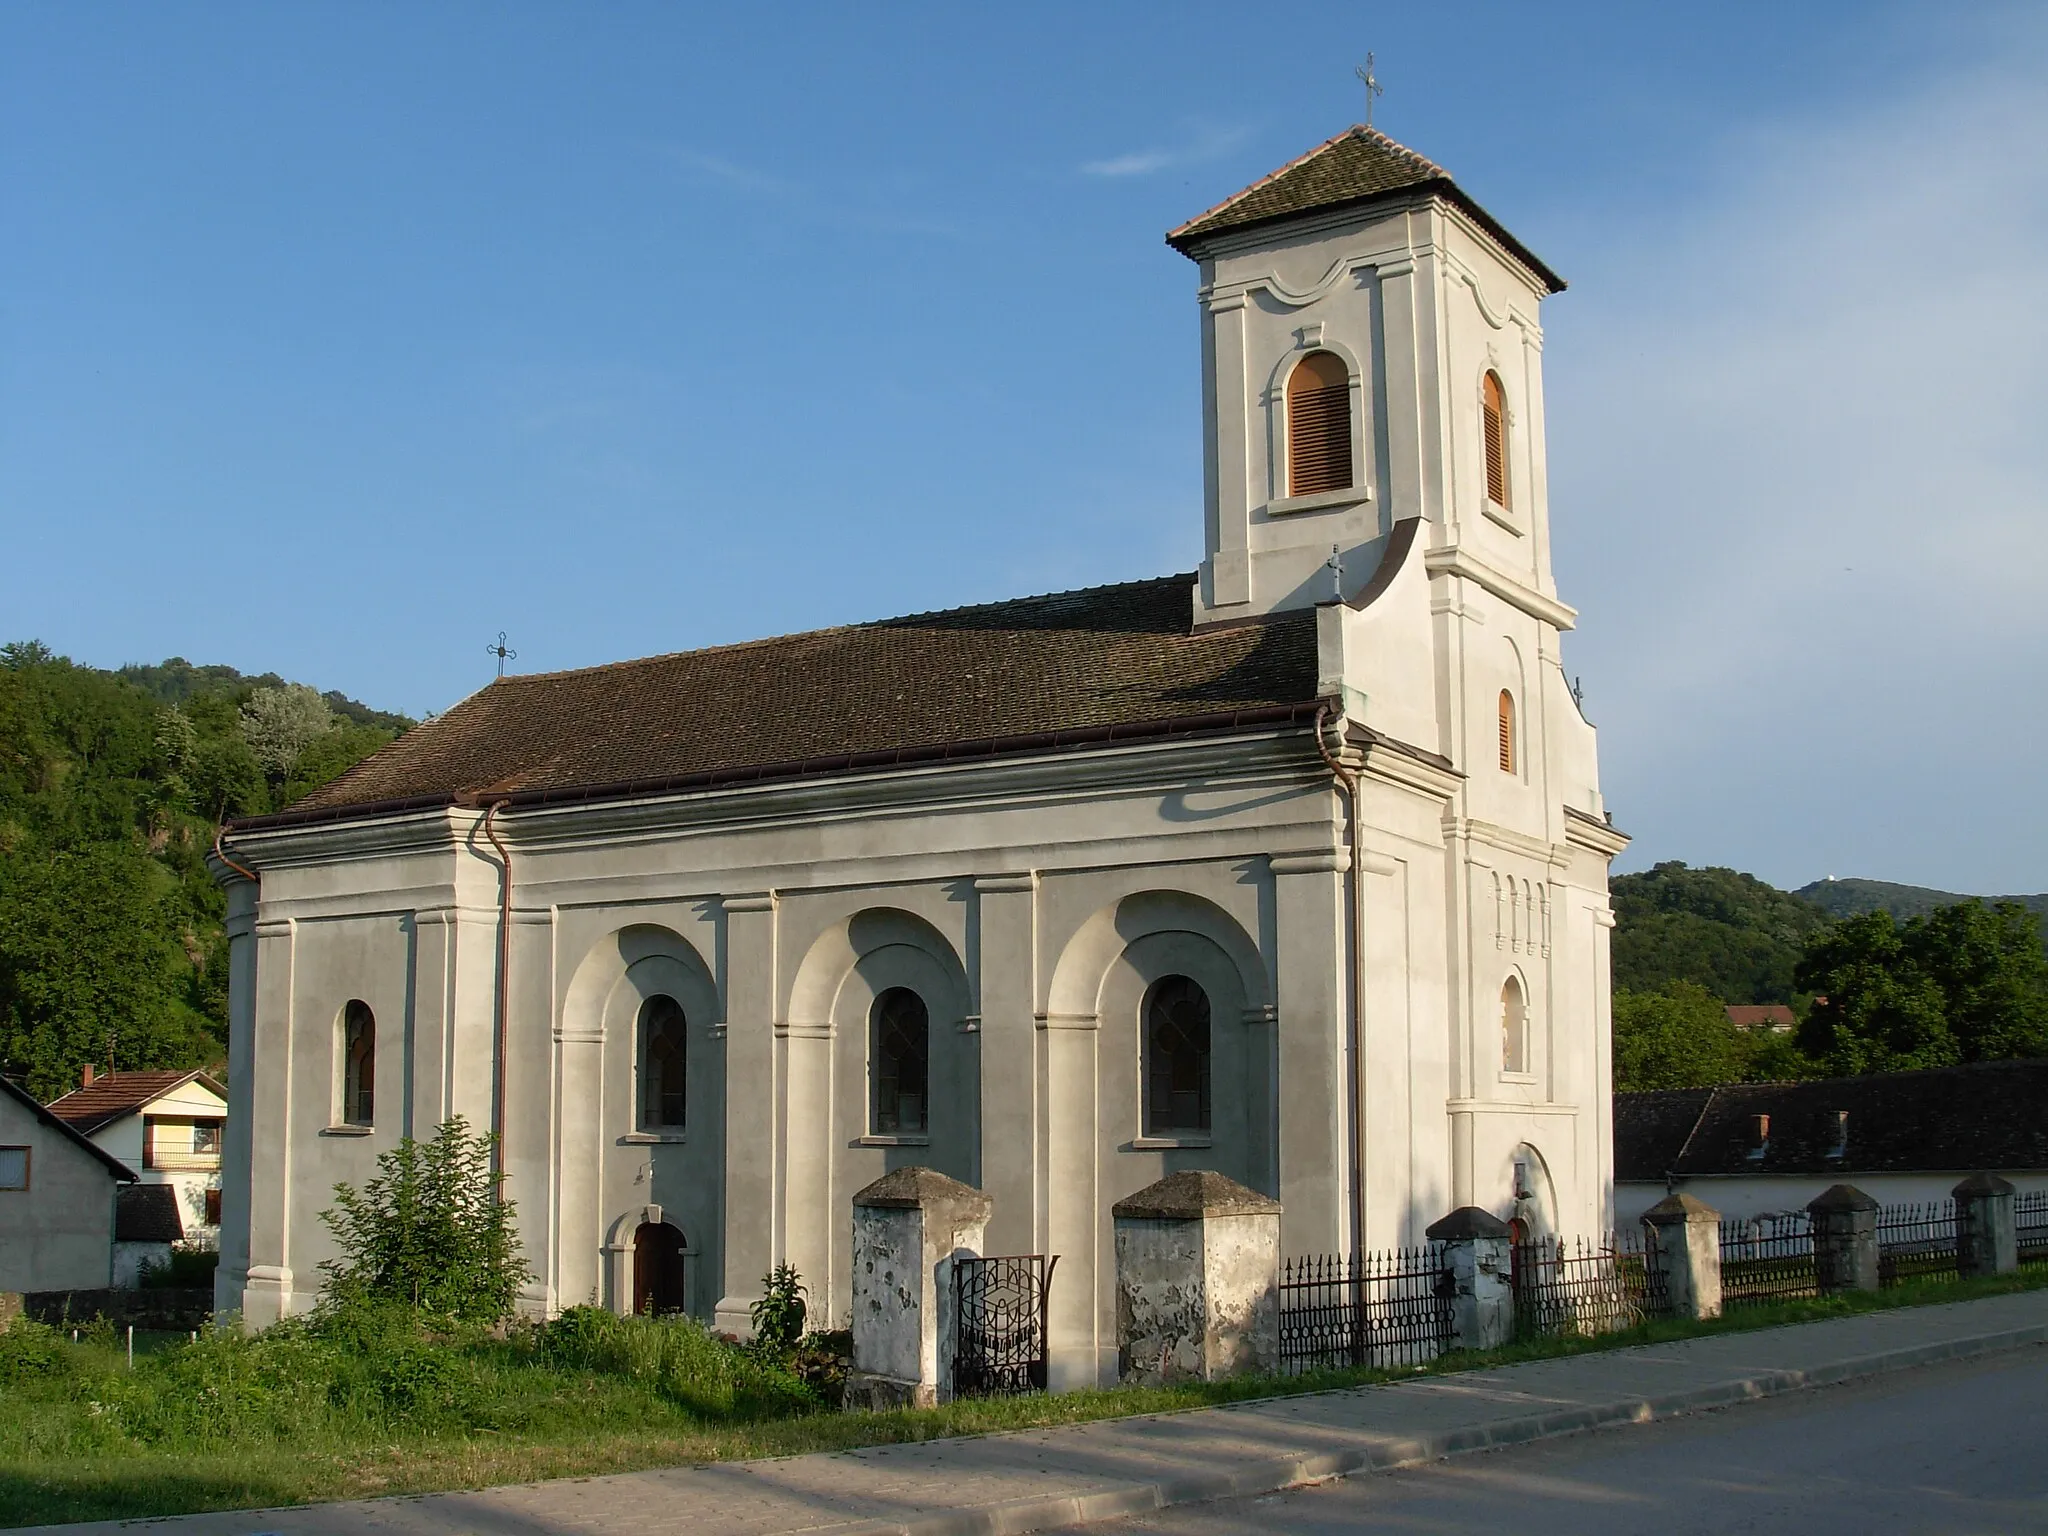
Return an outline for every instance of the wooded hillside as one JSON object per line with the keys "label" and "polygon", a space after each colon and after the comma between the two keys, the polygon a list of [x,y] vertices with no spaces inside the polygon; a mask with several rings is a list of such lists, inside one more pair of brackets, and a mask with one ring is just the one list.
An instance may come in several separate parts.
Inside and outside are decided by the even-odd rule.
{"label": "wooded hillside", "polygon": [[126,1068],[203,1066],[224,1056],[226,1027],[224,901],[203,862],[220,819],[281,808],[342,772],[414,722],[271,676],[247,677],[226,666],[195,667],[181,658],[112,672],[77,665],[32,641],[0,646],[0,1070],[45,1099],[73,1084],[83,1063]]}

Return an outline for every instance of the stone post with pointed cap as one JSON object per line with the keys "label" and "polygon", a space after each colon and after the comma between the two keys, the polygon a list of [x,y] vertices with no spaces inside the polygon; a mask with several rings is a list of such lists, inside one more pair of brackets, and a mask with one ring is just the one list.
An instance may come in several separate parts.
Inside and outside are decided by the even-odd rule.
{"label": "stone post with pointed cap", "polygon": [[1123,1382],[1152,1385],[1188,1380],[1213,1381],[1239,1375],[1275,1373],[1279,1367],[1279,1283],[1280,1203],[1217,1172],[1187,1169],[1170,1175],[1113,1205],[1119,1373]]}
{"label": "stone post with pointed cap", "polygon": [[1514,1330],[1512,1275],[1512,1231],[1508,1224],[1481,1208],[1468,1206],[1454,1211],[1425,1230],[1428,1239],[1445,1244],[1447,1285],[1452,1307],[1452,1347],[1479,1350],[1497,1348],[1511,1341]]}
{"label": "stone post with pointed cap", "polygon": [[1720,1316],[1722,1309],[1719,1213],[1688,1193],[1674,1192],[1645,1212],[1641,1218],[1650,1236],[1644,1259],[1661,1273],[1673,1316],[1703,1320]]}
{"label": "stone post with pointed cap", "polygon": [[1877,1216],[1880,1208],[1877,1200],[1850,1184],[1836,1184],[1809,1203],[1818,1290],[1824,1295],[1855,1290],[1876,1291],[1880,1286]]}
{"label": "stone post with pointed cap", "polygon": [[928,1168],[908,1167],[889,1173],[853,1196],[852,1291],[853,1366],[845,1389],[849,1404],[872,1407],[929,1406],[950,1399],[956,1327],[953,1259],[963,1255],[980,1255],[993,1202],[986,1193]]}
{"label": "stone post with pointed cap", "polygon": [[1996,1174],[1979,1173],[1962,1180],[1954,1189],[1958,1272],[1963,1278],[2012,1272],[2018,1268],[2015,1186]]}

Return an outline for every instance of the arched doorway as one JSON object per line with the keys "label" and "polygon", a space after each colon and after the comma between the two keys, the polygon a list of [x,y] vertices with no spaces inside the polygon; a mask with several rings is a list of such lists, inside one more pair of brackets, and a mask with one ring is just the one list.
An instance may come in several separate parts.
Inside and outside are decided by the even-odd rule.
{"label": "arched doorway", "polygon": [[684,1234],[666,1222],[643,1222],[636,1229],[633,1242],[634,1312],[642,1316],[686,1311],[687,1302]]}

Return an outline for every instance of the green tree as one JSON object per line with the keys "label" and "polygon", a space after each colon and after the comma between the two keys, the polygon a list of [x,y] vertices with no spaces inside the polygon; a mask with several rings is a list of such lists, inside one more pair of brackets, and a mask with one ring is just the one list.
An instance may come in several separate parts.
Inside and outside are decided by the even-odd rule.
{"label": "green tree", "polygon": [[1695,982],[1678,980],[1655,992],[1637,992],[1618,987],[1613,992],[1613,1075],[1615,1091],[1638,1091],[1711,1085],[1742,1080],[1747,1059],[1746,1033],[1729,1022],[1722,1001]]}
{"label": "green tree", "polygon": [[1611,949],[1615,985],[1638,992],[1656,992],[1677,979],[1695,982],[1727,1003],[1790,1003],[1794,996],[1793,974],[1807,937],[1825,927],[1828,919],[1819,909],[1752,876],[1724,868],[1693,869],[1676,861],[1661,863],[1649,871],[1615,877],[1610,888],[1617,921]]}
{"label": "green tree", "polygon": [[335,1303],[396,1303],[456,1321],[487,1324],[510,1316],[520,1286],[529,1277],[513,1223],[514,1205],[498,1197],[503,1176],[492,1172],[495,1137],[472,1133],[460,1115],[443,1123],[429,1142],[407,1137],[377,1160],[379,1172],[360,1192],[344,1182],[334,1186],[335,1207],[321,1213],[342,1253],[321,1265]]}
{"label": "green tree", "polygon": [[1907,1070],[1963,1062],[2048,1054],[2048,968],[2035,915],[2012,902],[1988,906],[1973,898],[1900,923],[1889,911],[1870,911],[1845,920],[1811,940],[1797,969],[1797,983],[1816,994],[1800,1043],[1836,1074]]}

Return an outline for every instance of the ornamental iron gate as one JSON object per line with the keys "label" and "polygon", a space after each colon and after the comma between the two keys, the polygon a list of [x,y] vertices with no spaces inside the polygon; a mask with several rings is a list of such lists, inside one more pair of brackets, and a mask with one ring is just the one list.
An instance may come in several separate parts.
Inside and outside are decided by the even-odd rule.
{"label": "ornamental iron gate", "polygon": [[1004,1395],[1043,1391],[1047,1388],[1048,1332],[1047,1298],[1058,1256],[1027,1255],[995,1257],[961,1256],[954,1261],[957,1330],[953,1366],[953,1392],[956,1397]]}

